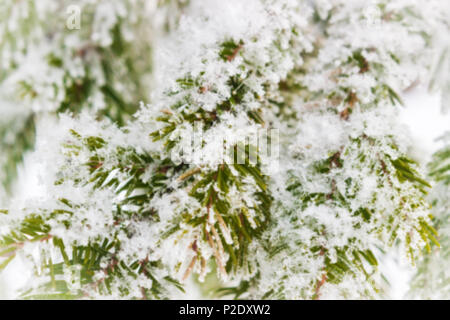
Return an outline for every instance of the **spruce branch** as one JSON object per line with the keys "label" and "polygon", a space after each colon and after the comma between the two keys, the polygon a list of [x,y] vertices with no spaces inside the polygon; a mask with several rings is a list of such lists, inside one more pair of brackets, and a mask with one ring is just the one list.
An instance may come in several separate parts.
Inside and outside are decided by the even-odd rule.
{"label": "spruce branch", "polygon": [[[366,3],[360,1],[220,0],[165,1],[149,15],[162,17],[164,33],[155,26],[156,47],[145,39],[149,11],[140,10],[141,1],[123,1],[123,11],[109,7],[113,23],[102,31],[105,37],[96,39],[90,27],[78,34],[75,47],[60,47],[69,36],[64,32],[49,38],[50,56],[44,49],[45,69],[63,78],[57,97],[44,94],[54,83],[42,83],[31,77],[19,82],[23,93],[21,99],[31,104],[46,98],[59,118],[51,127],[40,126],[31,160],[42,165],[44,197],[24,196],[12,200],[7,211],[0,211],[0,268],[5,268],[17,255],[29,260],[35,269],[34,284],[21,290],[21,297],[66,299],[85,298],[160,299],[178,297],[189,277],[197,277],[201,286],[207,275],[218,276],[217,294],[233,294],[236,298],[277,299],[375,298],[381,296],[379,261],[392,246],[399,246],[412,263],[446,241],[434,228],[427,196],[430,186],[419,165],[409,154],[402,129],[397,127],[398,105],[402,104],[401,93],[430,71],[430,47],[434,48],[434,33],[446,29],[445,14],[431,10],[437,1],[409,4],[405,2],[377,0],[368,12]],[[432,166],[430,176],[441,184],[446,183],[447,150],[436,154],[441,162]],[[251,136],[258,130],[279,129],[279,137],[265,137],[268,145],[280,147],[268,153]],[[26,56],[34,57],[36,35],[29,30],[20,30],[25,36]],[[85,3],[87,25],[95,28],[97,5]],[[9,79],[27,65],[10,65],[5,79]],[[167,18],[166,6],[174,5],[181,11]],[[82,75],[71,74],[74,61],[78,61]],[[6,30],[13,50],[17,50],[12,30]],[[47,23],[31,19],[31,26],[47,27]],[[136,113],[138,100],[149,100]],[[10,49],[0,44],[0,55]],[[154,55],[156,63],[149,65],[150,54]],[[152,71],[155,82],[147,81]],[[123,12],[131,13],[135,18],[125,17]],[[31,108],[32,120],[37,112]],[[137,38],[131,40],[128,30]]]}

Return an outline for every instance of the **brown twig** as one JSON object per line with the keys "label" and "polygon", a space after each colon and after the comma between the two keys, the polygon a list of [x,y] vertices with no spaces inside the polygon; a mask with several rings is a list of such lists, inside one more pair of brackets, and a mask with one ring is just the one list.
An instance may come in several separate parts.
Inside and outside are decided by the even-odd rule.
{"label": "brown twig", "polygon": [[354,92],[350,92],[346,99],[347,101],[347,106],[340,114],[340,116],[342,120],[348,120],[351,112],[353,109],[358,99],[355,93]]}
{"label": "brown twig", "polygon": [[319,300],[320,296],[320,290],[322,286],[323,286],[327,279],[326,273],[323,273],[321,280],[319,280],[316,286],[315,291],[314,300]]}
{"label": "brown twig", "polygon": [[198,168],[194,168],[190,170],[189,170],[183,174],[179,176],[178,181],[182,181],[195,174],[200,172],[201,170],[201,169],[197,167]]}
{"label": "brown twig", "polygon": [[168,115],[173,115],[173,112],[168,109],[162,109],[161,112]]}
{"label": "brown twig", "polygon": [[227,61],[230,62],[235,59],[240,50],[242,49],[243,45],[241,42],[233,51],[231,55],[227,57]]}
{"label": "brown twig", "polygon": [[217,260],[218,266],[222,274],[226,277],[227,275],[227,273],[224,266],[223,255],[224,257],[224,251],[222,243],[217,231],[213,225],[210,225],[211,229],[217,244],[217,251],[216,249],[217,255]]}
{"label": "brown twig", "polygon": [[216,212],[216,216],[218,220],[220,228],[221,228],[223,234],[226,234],[230,236],[231,237],[230,231],[229,230],[227,226],[220,213]]}
{"label": "brown twig", "polygon": [[192,271],[195,265],[195,263],[197,259],[197,255],[195,255],[192,259],[190,263],[183,276],[182,281],[184,281],[188,278]]}

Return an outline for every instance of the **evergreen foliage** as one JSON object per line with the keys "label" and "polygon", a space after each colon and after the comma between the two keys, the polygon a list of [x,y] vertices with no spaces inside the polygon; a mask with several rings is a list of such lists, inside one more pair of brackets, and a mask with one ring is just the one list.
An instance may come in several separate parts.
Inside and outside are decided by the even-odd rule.
{"label": "evergreen foliage", "polygon": [[[13,170],[25,150],[34,147],[29,160],[39,164],[41,196],[12,195],[0,215],[0,269],[5,269],[14,258],[21,257],[36,274],[19,293],[21,298],[88,298],[161,299],[179,297],[189,277],[196,277],[202,284],[210,273],[218,276],[217,295],[232,295],[236,298],[269,299],[381,298],[379,260],[395,245],[412,264],[445,239],[434,230],[427,194],[430,187],[420,165],[408,153],[409,142],[407,130],[398,125],[398,110],[402,104],[401,93],[432,75],[434,51],[439,48],[434,35],[448,30],[449,6],[440,1],[334,0],[216,0],[162,1],[156,6],[140,0],[81,2],[81,30],[67,30],[59,13],[69,5],[64,1],[46,0],[2,3],[0,58],[0,96],[15,121],[7,121],[1,128],[5,182],[11,183]],[[437,154],[431,177],[442,184],[445,178],[447,150]],[[256,132],[265,132],[262,143],[254,140]],[[58,116],[36,120],[41,113]],[[12,113],[13,105],[20,105],[23,111]],[[37,127],[36,143],[32,142],[35,123]],[[29,12],[25,22],[18,13]]]}
{"label": "evergreen foliage", "polygon": [[429,167],[429,175],[435,184],[432,192],[430,195],[430,201],[433,206],[433,213],[434,217],[433,222],[435,227],[439,232],[439,239],[440,245],[433,246],[430,254],[425,257],[418,266],[416,273],[413,278],[411,284],[410,296],[415,298],[430,299],[449,299],[450,287],[450,277],[448,265],[450,242],[449,234],[450,210],[449,196],[450,188],[450,151],[448,133],[444,139],[445,145],[442,149],[435,153]]}

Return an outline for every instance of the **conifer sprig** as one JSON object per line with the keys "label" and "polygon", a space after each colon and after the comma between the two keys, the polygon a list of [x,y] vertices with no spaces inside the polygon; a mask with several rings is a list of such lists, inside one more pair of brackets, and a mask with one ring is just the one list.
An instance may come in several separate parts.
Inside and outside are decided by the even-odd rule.
{"label": "conifer sprig", "polygon": [[[275,299],[370,298],[381,297],[379,261],[392,246],[399,246],[412,262],[438,244],[439,237],[431,225],[430,208],[426,198],[430,184],[424,179],[420,165],[408,155],[408,142],[396,119],[402,94],[429,73],[435,32],[446,28],[444,13],[434,10],[438,1],[414,2],[378,0],[368,6],[359,0],[326,0],[316,1],[278,0],[180,1],[179,22],[157,35],[157,45],[146,41],[128,41],[126,28],[130,27],[137,36],[147,24],[137,1],[126,0],[124,9],[138,16],[131,20],[110,8],[114,21],[100,42],[75,52],[86,71],[80,81],[69,81],[52,111],[81,111],[61,114],[54,128],[39,127],[36,151],[30,155],[40,167],[43,196],[23,196],[15,198],[0,217],[1,267],[5,268],[16,256],[28,259],[35,269],[34,281],[20,292],[24,298],[88,298],[157,299],[178,297],[190,276],[204,281],[211,272],[220,280],[217,292],[242,298]],[[62,70],[63,79],[70,70],[72,51],[50,49],[49,70]],[[269,153],[251,137],[257,131],[279,129],[279,139],[267,139],[274,145],[279,141],[279,156]],[[47,98],[33,83],[21,82],[27,100]],[[146,77],[149,65],[137,58],[149,55],[152,46],[154,57],[151,91]],[[445,162],[432,168],[432,178],[445,180]],[[104,98],[105,105],[89,104],[96,92]],[[87,6],[89,17],[95,19],[96,7]],[[141,98],[149,102],[133,113]],[[104,82],[91,73],[95,67]],[[58,39],[64,42],[67,36],[64,32]]]}

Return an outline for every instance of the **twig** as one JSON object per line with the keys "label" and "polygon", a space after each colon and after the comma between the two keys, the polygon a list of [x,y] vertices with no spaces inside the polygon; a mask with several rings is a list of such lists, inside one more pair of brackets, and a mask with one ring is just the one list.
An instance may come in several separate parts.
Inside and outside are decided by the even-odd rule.
{"label": "twig", "polygon": [[190,170],[189,170],[183,174],[178,178],[178,181],[182,181],[195,174],[201,171],[201,169],[197,167],[198,168],[194,168]]}
{"label": "twig", "polygon": [[164,113],[168,115],[173,115],[173,111],[172,113],[169,109],[162,109],[161,112]]}
{"label": "twig", "polygon": [[216,239],[217,247],[218,250],[216,250],[217,254],[216,259],[217,257],[217,260],[218,266],[221,272],[224,276],[225,278],[227,275],[227,273],[224,266],[223,257],[224,251],[222,243],[218,234],[217,231],[213,225],[210,225],[212,231],[215,239]]}
{"label": "twig", "polygon": [[321,280],[318,282],[316,286],[314,300],[319,300],[320,294],[320,288],[323,286],[327,279],[326,273],[325,272],[322,276]]}
{"label": "twig", "polygon": [[235,58],[241,49],[242,49],[243,45],[241,42],[233,51],[231,55],[227,57],[227,61],[230,62],[235,59]]}
{"label": "twig", "polygon": [[192,271],[194,267],[195,263],[197,259],[197,255],[193,257],[190,263],[183,276],[182,281],[184,281],[188,278]]}

